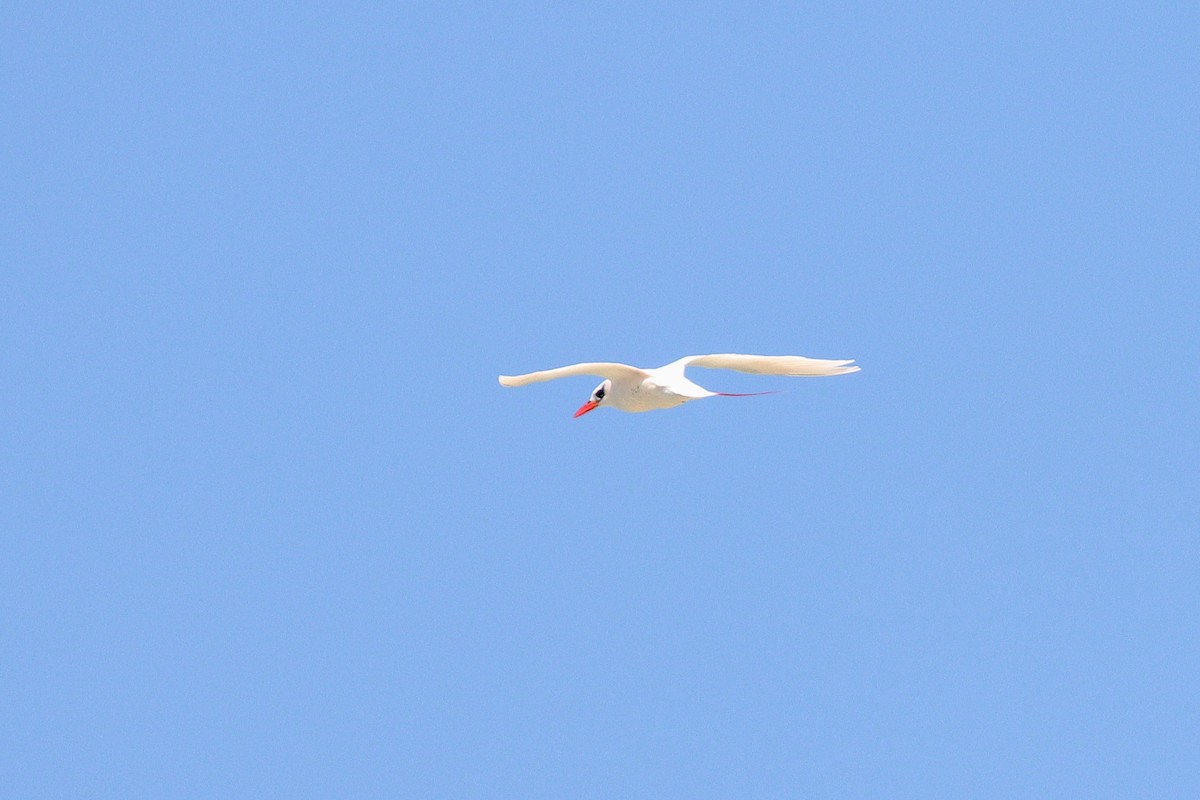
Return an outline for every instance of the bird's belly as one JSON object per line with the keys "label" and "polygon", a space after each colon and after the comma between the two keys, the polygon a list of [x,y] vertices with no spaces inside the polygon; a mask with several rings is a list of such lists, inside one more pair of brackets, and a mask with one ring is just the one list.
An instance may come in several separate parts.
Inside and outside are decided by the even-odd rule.
{"label": "bird's belly", "polygon": [[653,385],[648,386],[644,384],[636,387],[614,399],[613,405],[620,410],[635,413],[676,407],[692,399]]}

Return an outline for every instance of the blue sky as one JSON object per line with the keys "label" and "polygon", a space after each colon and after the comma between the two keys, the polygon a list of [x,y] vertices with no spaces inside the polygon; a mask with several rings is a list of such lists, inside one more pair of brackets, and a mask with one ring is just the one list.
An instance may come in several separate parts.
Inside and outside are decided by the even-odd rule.
{"label": "blue sky", "polygon": [[[714,797],[1196,797],[1200,667],[1199,436],[1200,14],[1169,4],[827,5],[305,4],[14,4],[3,11],[4,303],[0,329],[4,529],[0,555],[5,786],[19,797]],[[656,366],[686,354],[728,351],[858,359],[862,373],[814,381],[698,371],[704,385],[722,391],[785,390],[769,397],[712,400],[661,413],[571,415],[597,382],[587,377],[503,391],[495,377],[592,359]]]}

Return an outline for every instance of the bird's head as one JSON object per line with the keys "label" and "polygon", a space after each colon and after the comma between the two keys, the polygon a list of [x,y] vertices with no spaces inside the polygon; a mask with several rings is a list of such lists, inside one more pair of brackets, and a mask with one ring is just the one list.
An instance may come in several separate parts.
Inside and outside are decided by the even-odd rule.
{"label": "bird's head", "polygon": [[588,401],[584,404],[575,412],[574,417],[578,417],[602,405],[610,395],[612,384],[611,380],[606,379],[598,386],[593,391]]}

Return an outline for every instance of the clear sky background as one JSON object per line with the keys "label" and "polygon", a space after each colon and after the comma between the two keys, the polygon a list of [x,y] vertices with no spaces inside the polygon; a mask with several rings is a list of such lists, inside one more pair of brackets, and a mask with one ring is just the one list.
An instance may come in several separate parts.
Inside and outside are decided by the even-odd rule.
{"label": "clear sky background", "polygon": [[[2,11],[2,440],[0,779],[9,797],[843,798],[1200,797],[1200,436],[1200,13],[1188,4],[779,4],[301,4],[16,3]],[[769,397],[708,400],[668,412],[571,416],[598,381],[585,377],[505,391],[495,377],[597,358],[653,367],[687,354],[726,351],[858,359],[860,374],[797,380],[698,370],[694,377],[718,391],[785,390]]]}

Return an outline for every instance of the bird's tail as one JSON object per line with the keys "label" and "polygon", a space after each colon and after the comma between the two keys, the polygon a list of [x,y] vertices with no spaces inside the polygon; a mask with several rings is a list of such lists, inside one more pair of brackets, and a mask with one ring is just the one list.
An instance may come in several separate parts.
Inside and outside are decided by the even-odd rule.
{"label": "bird's tail", "polygon": [[758,396],[781,393],[779,390],[773,390],[771,391],[767,391],[751,393],[736,393],[716,392],[715,394],[719,396],[734,397],[743,397]]}

